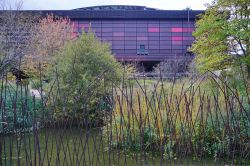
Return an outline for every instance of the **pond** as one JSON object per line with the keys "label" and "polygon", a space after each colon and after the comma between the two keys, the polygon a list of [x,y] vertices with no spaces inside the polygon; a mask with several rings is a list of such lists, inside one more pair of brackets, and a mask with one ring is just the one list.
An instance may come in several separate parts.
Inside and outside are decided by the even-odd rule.
{"label": "pond", "polygon": [[220,161],[204,160],[199,161],[188,158],[174,158],[170,160],[166,160],[161,154],[155,155],[144,152],[140,153],[125,153],[124,151],[112,150],[111,149],[103,138],[99,131],[95,130],[88,131],[81,129],[70,129],[66,128],[64,129],[44,129],[40,131],[31,133],[15,134],[15,136],[6,136],[1,139],[2,147],[2,157],[1,159],[2,165],[43,165],[47,166],[64,165],[70,166],[81,165],[132,165],[130,166],[137,165],[211,165],[213,164],[218,165],[222,164]]}

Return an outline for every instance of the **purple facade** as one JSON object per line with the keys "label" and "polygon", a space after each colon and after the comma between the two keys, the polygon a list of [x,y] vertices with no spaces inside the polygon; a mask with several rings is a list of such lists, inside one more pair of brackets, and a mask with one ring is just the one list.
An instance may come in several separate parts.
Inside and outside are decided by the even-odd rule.
{"label": "purple facade", "polygon": [[77,21],[73,21],[75,33],[81,33],[83,29],[86,32],[91,29],[91,31],[95,33],[95,35],[103,41],[110,43],[111,48],[113,53],[118,60],[131,61],[161,61],[178,56],[183,56],[187,55],[187,49],[191,44],[194,40],[192,33],[194,29],[194,21],[187,21],[181,20],[177,21],[173,20],[85,20]]}
{"label": "purple facade", "polygon": [[82,8],[72,10],[48,11],[39,11],[44,15],[51,13],[58,16],[69,17],[73,23],[75,33],[77,34],[83,31],[87,32],[91,29],[100,40],[109,43],[113,53],[119,61],[129,61],[152,62],[157,62],[175,58],[179,58],[187,56],[192,57],[188,49],[194,40],[192,33],[194,30],[195,18],[204,11],[184,10],[161,10],[139,6],[114,6],[101,6]]}

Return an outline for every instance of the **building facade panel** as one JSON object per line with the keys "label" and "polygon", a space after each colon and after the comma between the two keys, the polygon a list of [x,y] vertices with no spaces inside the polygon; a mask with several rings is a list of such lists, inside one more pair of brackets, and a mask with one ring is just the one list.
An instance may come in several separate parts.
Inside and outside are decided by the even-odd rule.
{"label": "building facade panel", "polygon": [[74,34],[85,32],[92,31],[101,41],[109,43],[113,53],[117,59],[129,60],[152,61],[160,61],[164,59],[179,56],[177,57],[189,56],[188,48],[194,40],[192,33],[195,27],[195,20],[198,14],[200,14],[204,11],[184,10],[174,10],[170,11],[153,9],[148,11],[146,7],[144,8],[133,10],[129,9],[119,10],[96,10],[96,8],[86,10],[83,8],[75,10],[55,11],[43,11],[44,15],[51,13],[60,16],[69,17],[73,23]]}

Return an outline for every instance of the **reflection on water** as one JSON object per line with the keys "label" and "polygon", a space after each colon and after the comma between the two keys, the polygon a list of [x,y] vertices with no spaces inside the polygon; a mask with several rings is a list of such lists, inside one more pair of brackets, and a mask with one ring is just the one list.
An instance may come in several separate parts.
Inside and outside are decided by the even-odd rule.
{"label": "reflection on water", "polygon": [[217,161],[207,160],[196,161],[191,159],[175,158],[171,160],[164,160],[160,153],[156,156],[145,152],[132,154],[125,153],[121,151],[111,151],[105,140],[103,138],[98,130],[85,132],[87,131],[80,129],[43,129],[42,131],[30,133],[26,133],[13,136],[7,136],[2,139],[2,165],[19,165],[23,166],[28,165],[65,165],[69,166],[82,165],[149,165],[215,165],[221,164]]}

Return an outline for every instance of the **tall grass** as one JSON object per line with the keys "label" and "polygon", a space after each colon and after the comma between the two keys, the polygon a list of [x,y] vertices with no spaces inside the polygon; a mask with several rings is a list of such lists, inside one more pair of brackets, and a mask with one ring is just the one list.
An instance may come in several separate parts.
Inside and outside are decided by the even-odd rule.
{"label": "tall grass", "polygon": [[108,125],[104,127],[104,135],[108,141],[111,147],[130,151],[141,152],[145,151],[157,153],[166,158],[175,158],[183,156],[204,157],[204,156],[217,158],[224,157],[241,157],[241,159],[247,159],[250,148],[250,120],[249,116],[250,114],[249,95],[240,95],[236,89],[232,90],[227,83],[217,78],[206,75],[196,80],[175,80],[171,82],[160,80],[148,85],[146,81],[140,80],[129,81],[121,87],[115,88],[114,97],[114,107]]}

